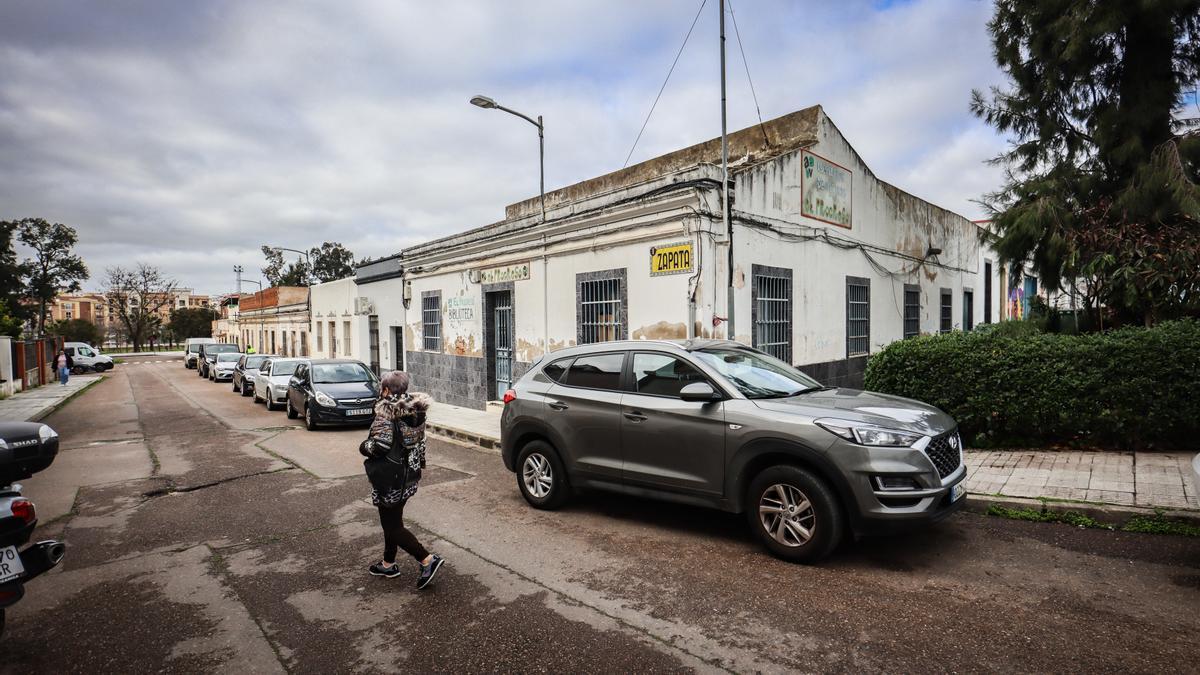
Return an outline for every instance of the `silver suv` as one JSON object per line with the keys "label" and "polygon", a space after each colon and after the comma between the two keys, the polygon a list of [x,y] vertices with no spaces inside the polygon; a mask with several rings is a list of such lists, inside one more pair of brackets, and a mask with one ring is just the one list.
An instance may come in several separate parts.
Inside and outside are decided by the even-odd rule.
{"label": "silver suv", "polygon": [[736,342],[710,340],[610,342],[565,349],[540,360],[506,393],[501,429],[504,466],[515,473],[522,496],[537,509],[561,507],[574,489],[595,488],[745,513],[752,529],[771,552],[790,561],[814,562],[828,555],[848,531],[857,535],[887,533],[942,520],[962,504],[965,473],[956,422],[942,411],[914,400],[857,390],[825,387],[786,363]]}

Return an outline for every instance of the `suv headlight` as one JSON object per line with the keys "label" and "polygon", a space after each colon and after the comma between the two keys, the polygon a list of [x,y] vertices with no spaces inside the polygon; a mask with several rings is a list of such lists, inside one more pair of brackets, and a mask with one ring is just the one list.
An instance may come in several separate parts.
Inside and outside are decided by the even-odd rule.
{"label": "suv headlight", "polygon": [[42,425],[39,430],[39,438],[43,441],[48,441],[58,437],[58,433],[47,425]]}
{"label": "suv headlight", "polygon": [[314,399],[321,405],[327,407],[336,407],[337,403],[329,396],[323,392],[316,392]]}
{"label": "suv headlight", "polygon": [[820,419],[813,422],[822,428],[842,438],[865,446],[888,447],[910,447],[923,437],[923,434],[871,426],[845,420],[829,419]]}

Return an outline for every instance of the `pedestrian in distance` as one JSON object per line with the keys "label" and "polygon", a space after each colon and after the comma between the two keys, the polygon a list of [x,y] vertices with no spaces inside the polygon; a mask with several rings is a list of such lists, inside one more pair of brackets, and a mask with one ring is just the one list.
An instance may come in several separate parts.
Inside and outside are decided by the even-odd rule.
{"label": "pedestrian in distance", "polygon": [[395,560],[398,549],[403,549],[421,565],[416,588],[424,590],[432,581],[445,561],[442,557],[427,551],[403,523],[403,510],[406,503],[416,492],[425,464],[425,432],[426,414],[432,402],[431,397],[423,393],[408,394],[409,376],[401,371],[391,371],[382,376],[380,397],[375,406],[375,415],[367,439],[360,444],[360,453],[365,456],[364,467],[372,487],[371,502],[377,507],[384,538],[384,554],[382,560],[371,565],[368,570],[371,575],[393,578],[402,574]]}
{"label": "pedestrian in distance", "polygon": [[68,383],[70,372],[74,365],[72,357],[63,349],[57,354],[56,363],[56,367],[60,380],[60,384],[64,386]]}

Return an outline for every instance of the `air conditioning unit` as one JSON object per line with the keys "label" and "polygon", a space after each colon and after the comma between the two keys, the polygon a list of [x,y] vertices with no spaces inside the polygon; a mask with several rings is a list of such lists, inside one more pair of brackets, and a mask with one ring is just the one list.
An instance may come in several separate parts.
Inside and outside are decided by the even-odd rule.
{"label": "air conditioning unit", "polygon": [[368,315],[375,314],[375,306],[369,297],[357,297],[355,305],[355,313],[359,315]]}

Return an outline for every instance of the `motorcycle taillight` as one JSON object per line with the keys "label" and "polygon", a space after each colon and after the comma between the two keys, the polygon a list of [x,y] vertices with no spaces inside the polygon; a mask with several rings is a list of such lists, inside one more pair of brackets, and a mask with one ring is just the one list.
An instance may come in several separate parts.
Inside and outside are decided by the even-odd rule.
{"label": "motorcycle taillight", "polygon": [[26,499],[18,499],[11,503],[10,508],[14,516],[20,518],[26,523],[33,523],[36,519],[36,511],[33,503]]}

